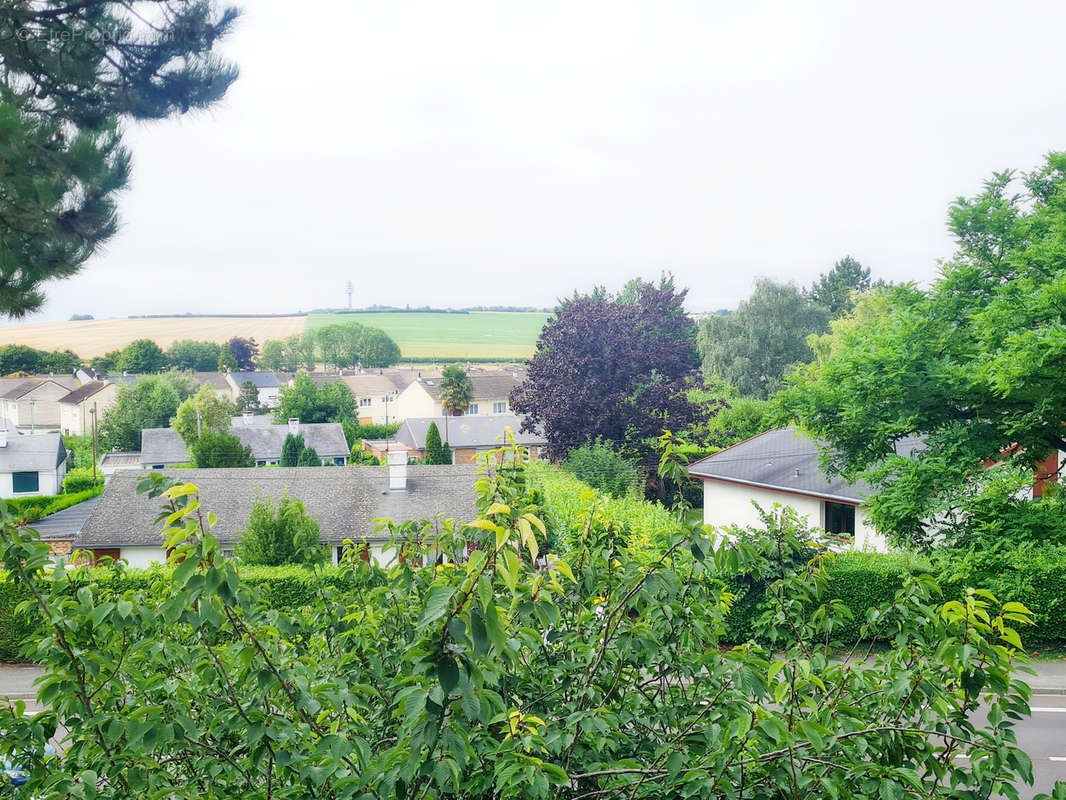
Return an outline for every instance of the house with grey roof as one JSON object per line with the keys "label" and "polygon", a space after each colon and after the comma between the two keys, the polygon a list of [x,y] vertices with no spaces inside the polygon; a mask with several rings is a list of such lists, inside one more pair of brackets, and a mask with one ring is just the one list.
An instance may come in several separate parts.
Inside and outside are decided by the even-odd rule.
{"label": "house with grey roof", "polygon": [[[322,542],[328,544],[334,562],[341,554],[344,540],[357,542],[365,556],[386,564],[395,557],[387,534],[376,520],[388,519],[399,523],[444,517],[467,523],[477,517],[475,498],[476,468],[467,466],[407,466],[405,462],[388,467],[354,467],[339,469],[305,467],[259,470],[191,469],[168,471],[163,474],[198,486],[201,508],[217,515],[218,521],[212,531],[226,554],[232,554],[257,498],[269,498],[276,503],[287,494],[300,500],[320,525]],[[95,560],[105,556],[124,559],[132,566],[141,567],[165,560],[161,526],[155,523],[161,507],[160,499],[137,494],[138,475],[115,474],[75,539],[75,548],[90,552]]]}
{"label": "house with grey roof", "polygon": [[266,408],[275,408],[279,403],[280,384],[277,376],[272,372],[248,371],[250,372],[232,372],[226,373],[225,378],[230,387],[232,400],[236,401],[240,394],[242,388],[245,383],[250,383],[257,389],[259,406]]}
{"label": "house with grey roof", "polygon": [[[244,445],[249,447],[257,466],[271,466],[279,464],[285,438],[290,434],[302,436],[306,446],[314,448],[321,458],[338,465],[345,465],[351,453],[341,423],[301,423],[295,419],[286,424],[260,424],[263,417],[233,418],[230,430]],[[141,466],[146,469],[158,470],[189,463],[191,459],[185,444],[177,432],[170,428],[150,428],[142,431]]]}
{"label": "house with grey roof", "polygon": [[[791,506],[813,526],[835,534],[852,537],[854,548],[883,550],[887,547],[885,537],[874,529],[868,518],[864,504],[871,488],[861,481],[849,482],[837,476],[826,475],[819,465],[819,444],[793,426],[765,432],[691,464],[688,475],[703,482],[704,523],[718,527],[730,525],[760,526],[761,522],[753,501],[769,511],[775,503]],[[897,452],[905,456],[921,445],[918,439],[906,439],[897,444]]]}
{"label": "house with grey roof", "polygon": [[[514,373],[503,371],[478,371],[470,370],[467,374],[473,388],[472,400],[463,413],[470,416],[487,415],[507,415],[511,413],[509,402],[511,391],[521,383]],[[440,417],[443,413],[440,394],[441,379],[437,377],[421,377],[411,383],[399,393],[396,403],[397,420],[412,417]]]}
{"label": "house with grey roof", "polygon": [[60,413],[59,400],[77,388],[77,381],[71,376],[36,376],[25,378],[7,389],[0,396],[0,416],[13,422],[19,430],[32,432],[43,431],[55,431],[60,429]]}
{"label": "house with grey roof", "polygon": [[99,499],[98,495],[26,525],[37,532],[41,541],[47,543],[54,556],[67,556],[71,552],[74,542]]}
{"label": "house with grey roof", "polygon": [[67,469],[67,449],[60,434],[48,433],[21,436],[4,428],[0,433],[0,498],[13,498],[43,495],[54,495],[60,492]]}
{"label": "house with grey roof", "polygon": [[91,381],[75,389],[59,400],[60,418],[60,430],[65,435],[83,435],[92,431],[92,421],[94,414],[98,422],[106,411],[112,407],[117,400],[118,386],[110,381]]}
{"label": "house with grey roof", "polygon": [[442,440],[448,442],[452,450],[453,464],[475,464],[479,455],[502,446],[509,430],[513,435],[516,443],[528,449],[530,460],[539,460],[541,451],[547,444],[546,439],[540,431],[521,432],[522,418],[513,414],[451,417],[430,417],[408,418],[403,421],[394,437],[387,440],[364,440],[363,449],[378,457],[384,456],[387,448],[393,448],[399,445],[406,449],[411,459],[424,459],[426,437],[431,424],[436,424]]}

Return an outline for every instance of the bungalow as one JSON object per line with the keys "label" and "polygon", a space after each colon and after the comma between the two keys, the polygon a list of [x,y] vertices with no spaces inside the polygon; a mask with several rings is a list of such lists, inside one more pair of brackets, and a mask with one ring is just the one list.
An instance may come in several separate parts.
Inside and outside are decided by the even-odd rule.
{"label": "bungalow", "polygon": [[[257,498],[269,498],[276,502],[286,494],[301,500],[321,527],[321,540],[328,545],[334,563],[341,557],[345,539],[361,544],[363,557],[387,563],[396,558],[386,535],[375,521],[385,518],[399,523],[445,517],[467,522],[477,517],[475,497],[476,468],[467,466],[408,466],[404,463],[386,467],[355,467],[348,469],[285,468],[265,470],[185,469],[164,474],[197,485],[203,508],[216,514],[219,520],[212,531],[226,555],[232,555]],[[75,540],[74,547],[91,553],[94,561],[105,556],[124,559],[132,566],[143,566],[166,560],[157,519],[161,502],[136,493],[137,475],[115,474]]]}
{"label": "bungalow", "polygon": [[231,400],[236,401],[244,384],[250,382],[257,389],[259,406],[267,408],[275,408],[279,403],[279,380],[273,372],[233,372],[225,374],[225,378],[231,389]]}
{"label": "bungalow", "polygon": [[227,401],[233,402],[232,389],[227,378],[227,373],[215,371],[203,372],[192,372],[196,385],[200,387],[206,384],[211,386],[219,396],[223,397]]}
{"label": "bungalow", "polygon": [[[849,483],[838,477],[829,477],[819,468],[818,444],[792,426],[765,432],[690,465],[689,476],[703,481],[704,523],[718,527],[733,524],[744,526],[761,524],[753,501],[768,511],[775,502],[790,505],[813,526],[831,533],[851,535],[855,549],[886,550],[886,538],[874,529],[867,517],[864,502],[870,489],[864,482]],[[921,445],[918,439],[905,439],[897,444],[897,452],[906,455]]]}
{"label": "bungalow", "polygon": [[19,430],[34,432],[41,430],[54,431],[60,428],[60,409],[58,401],[77,388],[77,381],[71,376],[50,376],[48,377],[28,377],[9,388],[0,397],[0,416],[14,423]]}
{"label": "bungalow", "polygon": [[[314,448],[320,457],[338,465],[345,465],[350,455],[350,449],[344,434],[342,425],[338,423],[319,423],[301,424],[295,418],[286,424],[259,424],[267,417],[234,418],[229,432],[238,437],[243,444],[249,447],[257,466],[271,466],[279,464],[284,441],[290,433],[302,436],[306,446]],[[140,461],[143,468],[155,470],[165,469],[189,462],[190,456],[184,442],[175,430],[168,428],[150,428],[142,431],[142,446]]]}
{"label": "bungalow", "polygon": [[[511,392],[520,382],[514,373],[501,371],[483,372],[470,371],[468,375],[473,387],[473,394],[469,407],[463,411],[465,415],[506,415],[511,414],[509,400]],[[397,419],[428,417],[439,417],[443,415],[440,394],[440,378],[418,378],[400,392],[396,403]]]}
{"label": "bungalow", "polygon": [[92,381],[74,390],[59,400],[60,418],[60,429],[64,435],[82,435],[92,431],[92,418],[95,413],[97,420],[117,401],[118,386],[112,382]]}
{"label": "bungalow", "polygon": [[35,522],[29,523],[26,527],[31,528],[37,532],[41,541],[47,543],[53,556],[68,556],[72,550],[73,544],[100,497],[94,497],[47,516]]}
{"label": "bungalow", "polygon": [[61,435],[53,433],[30,435],[19,435],[2,428],[0,432],[0,498],[13,498],[30,496],[59,494],[67,469],[67,451]]}
{"label": "bungalow", "polygon": [[522,418],[512,414],[451,417],[406,418],[401,424],[394,438],[387,440],[364,440],[363,449],[379,458],[386,454],[386,447],[395,448],[398,443],[407,450],[410,458],[421,459],[425,457],[425,442],[430,424],[435,423],[442,438],[450,443],[454,464],[476,464],[478,455],[500,447],[503,443],[508,428],[513,432],[516,443],[528,448],[530,460],[537,460],[547,443],[541,432],[520,432]]}

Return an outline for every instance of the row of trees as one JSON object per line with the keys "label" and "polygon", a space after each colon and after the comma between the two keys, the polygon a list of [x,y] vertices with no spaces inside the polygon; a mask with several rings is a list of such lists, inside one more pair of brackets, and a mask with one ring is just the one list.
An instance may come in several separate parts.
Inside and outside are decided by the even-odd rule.
{"label": "row of trees", "polygon": [[11,344],[0,346],[0,377],[22,372],[32,374],[47,373],[68,374],[81,365],[81,361],[77,355],[68,349],[63,351],[43,351],[24,345]]}
{"label": "row of trees", "polygon": [[279,340],[270,340],[264,343],[259,360],[261,368],[294,372],[302,368],[312,370],[320,363],[329,368],[343,369],[361,366],[369,368],[391,366],[400,360],[401,355],[398,344],[381,329],[352,322],[346,322],[326,326]]}
{"label": "row of trees", "polygon": [[124,348],[93,359],[90,364],[97,369],[109,372],[118,371],[139,374],[153,374],[172,369],[199,371],[203,372],[233,370],[246,371],[255,369],[259,349],[254,339],[234,337],[224,344],[208,341],[187,340],[175,341],[166,352],[152,339],[136,339]]}

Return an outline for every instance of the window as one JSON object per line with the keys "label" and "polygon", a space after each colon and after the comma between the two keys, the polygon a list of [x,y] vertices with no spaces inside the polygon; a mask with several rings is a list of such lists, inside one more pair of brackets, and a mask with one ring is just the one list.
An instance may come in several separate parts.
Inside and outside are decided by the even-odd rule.
{"label": "window", "polygon": [[165,469],[165,465],[163,464],[154,464],[156,465],[152,465],[151,469],[154,470],[161,470]]}
{"label": "window", "polygon": [[267,464],[266,460],[257,460],[256,462],[256,466],[258,467],[262,467],[267,465]]}
{"label": "window", "polygon": [[235,557],[235,549],[229,549],[223,548],[221,551],[222,557],[225,559],[231,559]]}
{"label": "window", "polygon": [[840,533],[855,534],[855,506],[826,501],[825,506],[825,520],[824,529],[830,533]]}
{"label": "window", "polygon": [[471,403],[468,407],[467,414],[472,415],[476,415],[479,413],[478,408],[478,403]]}
{"label": "window", "polygon": [[372,404],[372,398],[366,397],[368,398],[359,398],[359,408],[369,408]]}
{"label": "window", "polygon": [[39,491],[39,473],[35,471],[31,472],[27,471],[25,472],[16,472],[12,473],[12,491],[15,493],[22,493],[35,492]]}
{"label": "window", "polygon": [[345,458],[343,457],[335,457],[332,462],[336,465],[344,465],[345,463]]}
{"label": "window", "polygon": [[508,404],[506,400],[502,402],[493,402],[493,414],[506,414],[508,410]]}

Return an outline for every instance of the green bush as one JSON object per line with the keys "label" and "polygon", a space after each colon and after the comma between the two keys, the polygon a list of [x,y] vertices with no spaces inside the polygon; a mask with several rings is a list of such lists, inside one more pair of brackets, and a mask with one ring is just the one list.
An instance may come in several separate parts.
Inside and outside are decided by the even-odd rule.
{"label": "green bush", "polygon": [[31,594],[27,586],[4,579],[0,585],[0,663],[11,663],[23,661],[21,654],[21,645],[39,626],[42,620],[31,612],[18,613],[16,609],[20,603],[31,598]]}
{"label": "green bush", "polygon": [[571,450],[567,460],[562,466],[568,472],[595,489],[616,498],[620,498],[633,494],[642,488],[642,481],[634,464],[626,459],[609,445],[601,440],[597,440]]}
{"label": "green bush", "polygon": [[66,475],[63,481],[63,491],[67,494],[76,493],[91,489],[97,486],[103,486],[103,476],[98,469],[95,473],[95,477],[92,469],[72,469]]}

